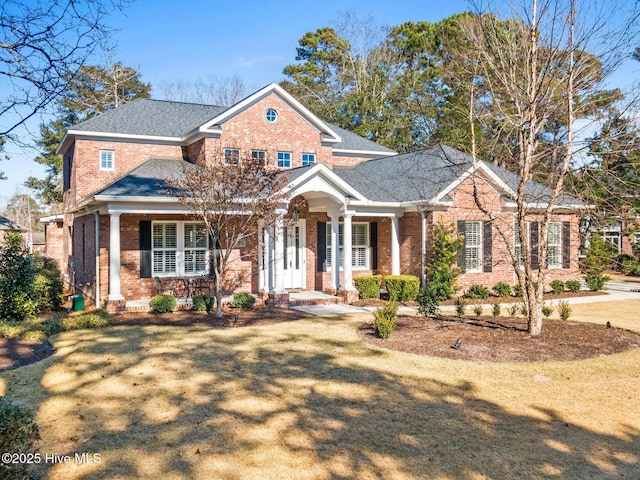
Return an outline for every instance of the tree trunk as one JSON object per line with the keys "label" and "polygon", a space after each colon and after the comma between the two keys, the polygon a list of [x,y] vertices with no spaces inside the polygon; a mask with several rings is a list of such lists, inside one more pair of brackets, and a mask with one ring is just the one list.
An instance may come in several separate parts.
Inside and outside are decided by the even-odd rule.
{"label": "tree trunk", "polygon": [[216,317],[218,318],[222,318],[223,314],[222,313],[222,293],[220,290],[216,291]]}
{"label": "tree trunk", "polygon": [[525,283],[523,290],[523,299],[525,306],[527,318],[527,329],[529,334],[533,335],[537,335],[541,333],[543,316],[542,311],[543,298],[542,293],[543,288],[540,284],[536,290],[534,282],[527,280]]}

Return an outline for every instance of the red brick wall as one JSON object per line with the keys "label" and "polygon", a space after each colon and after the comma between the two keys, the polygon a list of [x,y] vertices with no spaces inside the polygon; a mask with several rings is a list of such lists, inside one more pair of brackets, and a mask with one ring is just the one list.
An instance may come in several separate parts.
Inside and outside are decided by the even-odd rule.
{"label": "red brick wall", "polygon": [[[158,144],[127,141],[105,141],[76,139],[72,170],[70,200],[66,205],[70,206],[79,200],[103,187],[152,158],[182,158],[182,148],[177,145]],[[114,150],[114,171],[100,171],[100,150]]]}
{"label": "red brick wall", "polygon": [[55,260],[62,271],[66,262],[64,254],[63,241],[64,236],[63,221],[58,222],[52,222],[45,225],[45,238],[46,244],[45,249],[45,253],[48,258]]}
{"label": "red brick wall", "polygon": [[76,293],[81,293],[90,300],[95,303],[95,286],[96,271],[95,248],[95,216],[91,214],[75,217],[73,224],[74,235],[72,240],[73,250],[72,258],[73,264],[70,272]]}

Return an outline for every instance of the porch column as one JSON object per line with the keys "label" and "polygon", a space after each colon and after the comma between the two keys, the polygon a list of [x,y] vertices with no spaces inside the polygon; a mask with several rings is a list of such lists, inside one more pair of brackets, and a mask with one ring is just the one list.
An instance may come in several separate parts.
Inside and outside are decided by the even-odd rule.
{"label": "porch column", "polygon": [[265,291],[266,277],[266,263],[265,254],[266,254],[265,229],[261,223],[258,227],[258,240],[259,244],[258,255],[258,291]]}
{"label": "porch column", "polygon": [[120,221],[120,213],[110,213],[110,235],[109,258],[109,289],[108,300],[112,301],[119,300],[125,300],[121,293],[120,271],[121,263]]}
{"label": "porch column", "polygon": [[269,225],[263,229],[264,241],[264,258],[265,266],[263,287],[265,291],[270,292],[273,290],[274,268],[273,253],[273,225]]}
{"label": "porch column", "polygon": [[286,293],[284,285],[284,262],[283,264],[284,256],[284,214],[287,210],[279,210],[274,226],[274,254],[273,263],[275,266],[274,271],[275,275],[274,284],[275,282],[273,293],[278,294],[282,294]]}
{"label": "porch column", "polygon": [[339,276],[340,276],[339,253],[339,214],[334,214],[330,216],[331,222],[331,233],[330,237],[331,255],[331,263],[332,267],[331,272],[331,281],[329,287],[330,289],[335,290],[340,289],[340,281]]}
{"label": "porch column", "polygon": [[352,218],[353,214],[345,212],[343,216],[343,283],[341,289],[344,290],[354,290],[352,279]]}
{"label": "porch column", "polygon": [[399,215],[396,214],[391,217],[391,275],[400,275],[400,258],[399,235]]}

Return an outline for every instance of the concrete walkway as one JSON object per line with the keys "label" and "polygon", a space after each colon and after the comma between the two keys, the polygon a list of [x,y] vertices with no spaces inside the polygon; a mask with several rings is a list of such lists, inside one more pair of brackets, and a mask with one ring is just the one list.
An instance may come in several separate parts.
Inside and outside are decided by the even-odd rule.
{"label": "concrete walkway", "polygon": [[[567,298],[566,301],[570,304],[580,304],[606,302],[635,299],[640,299],[640,281],[609,281],[607,284],[606,294],[582,297]],[[291,308],[314,315],[333,315],[368,312],[374,311],[376,307],[362,307],[350,305],[338,304],[331,305],[319,305],[297,306]],[[416,307],[400,307],[400,311],[416,311]],[[440,309],[445,310],[454,310],[455,306],[441,306]],[[547,302],[551,305],[557,305],[558,300],[551,300]],[[511,303],[504,303],[502,307],[510,307]],[[474,305],[472,300],[468,300],[468,306]]]}

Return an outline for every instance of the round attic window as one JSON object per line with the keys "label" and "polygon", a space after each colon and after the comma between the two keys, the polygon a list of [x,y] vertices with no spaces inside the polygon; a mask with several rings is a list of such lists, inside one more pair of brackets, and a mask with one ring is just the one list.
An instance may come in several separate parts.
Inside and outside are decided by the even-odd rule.
{"label": "round attic window", "polygon": [[275,110],[270,108],[270,109],[267,110],[265,116],[266,120],[270,123],[274,123],[277,119],[278,116],[276,111]]}

